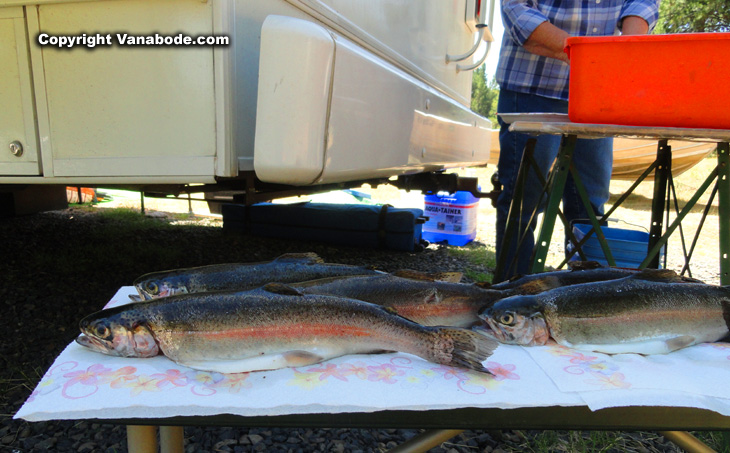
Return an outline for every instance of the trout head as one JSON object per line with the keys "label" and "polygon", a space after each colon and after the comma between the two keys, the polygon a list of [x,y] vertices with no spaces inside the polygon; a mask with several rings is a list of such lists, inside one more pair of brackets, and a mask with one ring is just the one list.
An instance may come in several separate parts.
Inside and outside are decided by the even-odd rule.
{"label": "trout head", "polygon": [[135,281],[134,285],[140,296],[145,300],[149,300],[179,294],[184,294],[189,293],[189,279],[183,275],[176,275],[173,273],[153,273],[144,275]]}
{"label": "trout head", "polygon": [[81,320],[79,325],[82,335],[75,340],[81,345],[100,353],[114,356],[129,357],[150,357],[158,355],[160,351],[156,340],[150,329],[144,324],[134,320],[123,313],[107,315],[105,310],[88,316]]}
{"label": "trout head", "polygon": [[539,305],[533,296],[514,296],[500,300],[491,307],[487,307],[481,310],[478,315],[486,325],[479,329],[480,332],[492,337],[501,343],[527,346],[544,345],[550,337],[549,329]]}

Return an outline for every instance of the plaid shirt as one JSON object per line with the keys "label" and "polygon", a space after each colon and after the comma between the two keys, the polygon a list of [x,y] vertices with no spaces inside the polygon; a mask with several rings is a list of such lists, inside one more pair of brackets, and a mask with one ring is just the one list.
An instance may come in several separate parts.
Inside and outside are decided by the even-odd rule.
{"label": "plaid shirt", "polygon": [[496,74],[496,78],[501,88],[523,93],[535,94],[550,98],[568,100],[568,87],[569,65],[557,59],[539,56],[528,52],[522,46],[538,25],[547,21],[573,36],[602,36],[619,34],[621,22],[626,16],[638,16],[646,20],[651,31],[658,20],[659,0],[502,0],[502,18],[505,29]]}

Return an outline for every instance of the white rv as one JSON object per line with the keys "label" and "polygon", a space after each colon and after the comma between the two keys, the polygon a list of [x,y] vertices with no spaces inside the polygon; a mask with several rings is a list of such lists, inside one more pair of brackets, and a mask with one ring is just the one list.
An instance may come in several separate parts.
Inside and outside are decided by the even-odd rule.
{"label": "white rv", "polygon": [[161,193],[226,190],[246,194],[246,201],[273,198],[287,190],[314,191],[319,188],[487,163],[490,147],[490,122],[469,110],[472,72],[489,49],[489,23],[495,6],[479,0],[0,0],[0,193],[44,185],[122,187]]}

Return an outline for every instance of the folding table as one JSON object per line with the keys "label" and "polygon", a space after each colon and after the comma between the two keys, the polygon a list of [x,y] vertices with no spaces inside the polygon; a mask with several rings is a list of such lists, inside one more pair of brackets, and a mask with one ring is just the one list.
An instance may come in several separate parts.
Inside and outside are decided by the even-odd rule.
{"label": "folding table", "polygon": [[[730,343],[701,344],[665,355],[643,357],[635,354],[612,356],[577,351],[554,344],[538,347],[502,345],[484,363],[494,376],[438,365],[404,353],[344,356],[311,366],[241,374],[223,374],[198,371],[177,365],[163,356],[145,359],[112,357],[89,350],[73,342],[59,355],[16,416],[28,421],[83,419],[128,425],[128,446],[131,452],[157,451],[157,426],[161,426],[160,442],[163,452],[182,452],[184,425],[296,427],[399,428],[432,429],[402,447],[408,451],[423,451],[466,429],[477,429],[698,430],[730,430],[730,387],[715,384],[730,381]],[[108,306],[128,302],[134,288],[121,287]],[[677,436],[692,445],[689,435],[666,432],[667,436]]]}

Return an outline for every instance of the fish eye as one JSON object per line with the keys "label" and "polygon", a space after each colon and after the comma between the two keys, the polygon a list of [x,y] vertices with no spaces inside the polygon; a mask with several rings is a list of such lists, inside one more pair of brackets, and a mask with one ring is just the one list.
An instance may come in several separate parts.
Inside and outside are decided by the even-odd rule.
{"label": "fish eye", "polygon": [[499,322],[502,324],[509,325],[513,325],[514,321],[514,317],[512,313],[508,312],[502,314],[499,318]]}
{"label": "fish eye", "polygon": [[154,282],[150,281],[152,282],[147,282],[146,287],[147,291],[153,294],[154,294],[158,293],[159,289],[158,285]]}
{"label": "fish eye", "polygon": [[108,327],[102,324],[97,324],[94,328],[94,335],[102,339],[108,337],[110,332]]}

